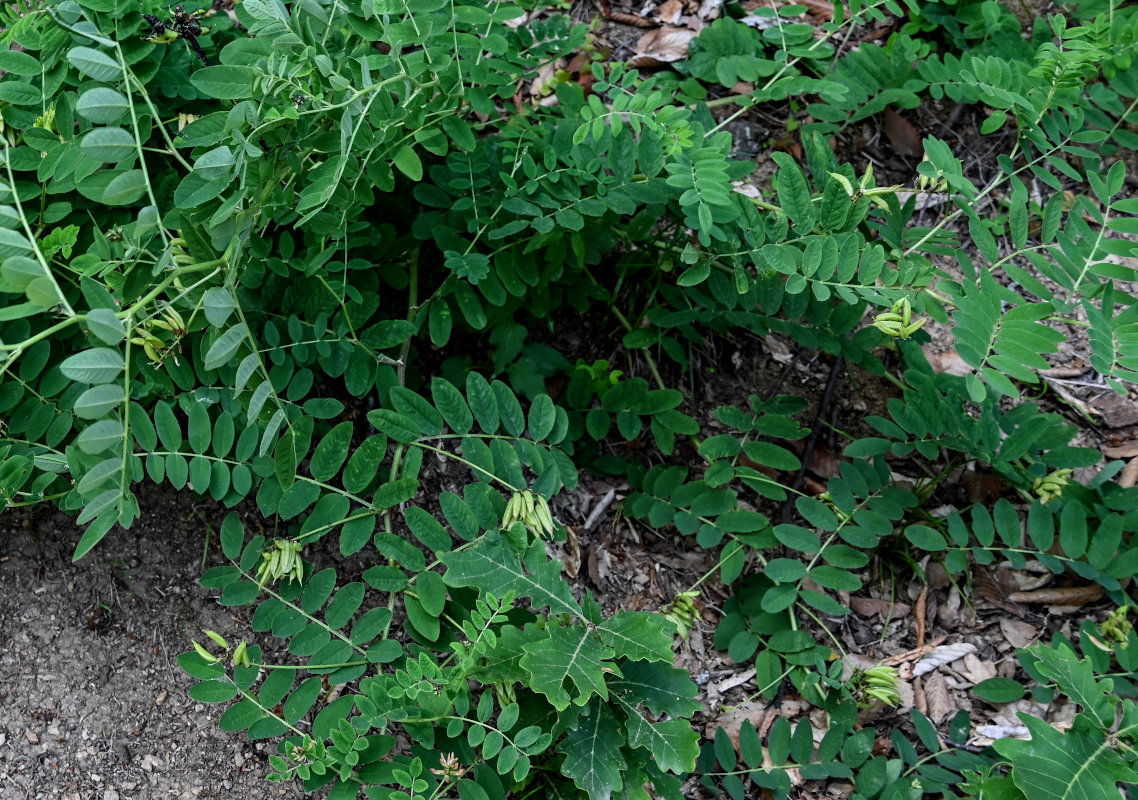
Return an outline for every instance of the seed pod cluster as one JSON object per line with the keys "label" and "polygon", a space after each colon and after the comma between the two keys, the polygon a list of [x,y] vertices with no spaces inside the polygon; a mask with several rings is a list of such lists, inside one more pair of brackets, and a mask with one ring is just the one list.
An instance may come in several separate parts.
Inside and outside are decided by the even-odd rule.
{"label": "seed pod cluster", "polygon": [[507,529],[517,522],[522,522],[533,535],[540,537],[552,537],[554,533],[554,522],[546,497],[528,490],[513,493],[508,503],[502,519],[501,528]]}
{"label": "seed pod cluster", "polygon": [[1033,491],[1040,500],[1042,504],[1046,504],[1061,495],[1073,470],[1065,468],[1055,470],[1046,476],[1035,480],[1033,486]]}
{"label": "seed pod cluster", "polygon": [[282,539],[278,538],[262,551],[262,559],[257,572],[258,586],[263,587],[270,582],[274,582],[286,578],[293,579],[299,581],[303,576],[303,561],[299,556],[304,545],[291,539]]}
{"label": "seed pod cluster", "polygon": [[894,338],[906,339],[923,327],[928,318],[923,317],[914,321],[910,302],[907,298],[903,298],[894,303],[890,311],[877,315],[873,323],[873,327]]}
{"label": "seed pod cluster", "polygon": [[879,664],[868,669],[855,671],[848,684],[852,690],[859,705],[864,708],[869,706],[876,700],[888,706],[897,706],[901,701],[901,697],[898,687],[898,672],[897,668]]}
{"label": "seed pod cluster", "polygon": [[692,626],[698,617],[699,613],[694,601],[699,595],[699,590],[692,590],[678,593],[673,600],[663,611],[664,617],[676,624],[676,635],[683,640],[687,640]]}

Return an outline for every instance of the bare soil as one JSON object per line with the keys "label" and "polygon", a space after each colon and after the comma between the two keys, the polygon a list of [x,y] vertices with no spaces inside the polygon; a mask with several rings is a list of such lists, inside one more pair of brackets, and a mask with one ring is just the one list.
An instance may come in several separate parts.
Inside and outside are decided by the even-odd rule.
{"label": "bare soil", "polygon": [[79,564],[70,560],[80,532],[70,517],[47,507],[4,510],[0,520],[0,800],[63,798],[70,800],[156,800],[164,798],[303,798],[299,787],[266,783],[267,755],[276,745],[217,730],[218,709],[190,701],[186,692],[193,681],[180,670],[175,659],[205,627],[239,639],[249,627],[198,585],[208,520],[216,531],[221,513],[188,493],[179,495],[167,488],[148,486],[142,498],[143,516],[130,531],[115,530]]}

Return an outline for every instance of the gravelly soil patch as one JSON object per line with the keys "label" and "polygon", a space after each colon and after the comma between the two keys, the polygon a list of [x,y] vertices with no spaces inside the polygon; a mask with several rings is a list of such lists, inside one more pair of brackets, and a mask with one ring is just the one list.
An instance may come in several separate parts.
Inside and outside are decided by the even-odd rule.
{"label": "gravelly soil patch", "polygon": [[176,658],[205,627],[239,638],[249,630],[195,582],[200,574],[207,519],[217,528],[214,508],[195,509],[195,497],[151,487],[141,499],[144,515],[130,531],[116,530],[77,565],[70,558],[80,533],[68,516],[48,508],[4,510],[0,516],[0,799],[63,798],[70,800],[145,800],[163,798],[303,798],[298,786],[266,783],[267,755],[276,745],[249,741],[242,735],[217,730],[218,709],[193,702],[186,693],[193,681],[178,668]]}

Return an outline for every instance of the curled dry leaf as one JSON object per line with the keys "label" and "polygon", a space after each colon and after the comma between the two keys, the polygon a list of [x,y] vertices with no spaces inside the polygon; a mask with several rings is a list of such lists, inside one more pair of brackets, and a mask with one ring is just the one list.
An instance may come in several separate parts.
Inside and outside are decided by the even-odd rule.
{"label": "curled dry leaf", "polygon": [[947,636],[940,636],[933,641],[920,648],[917,648],[883,659],[881,663],[887,666],[896,666],[917,660],[922,657],[931,652],[938,646],[944,642]]}
{"label": "curled dry leaf", "polygon": [[1138,455],[1138,441],[1130,441],[1125,444],[1106,447],[1102,451],[1105,456],[1109,458],[1132,458]]}
{"label": "curled dry leaf", "polygon": [[990,740],[1005,738],[1030,738],[1030,732],[1026,727],[1017,725],[980,725],[975,728],[975,733]]}
{"label": "curled dry leaf", "polygon": [[1119,476],[1118,483],[1121,488],[1132,488],[1138,481],[1138,456],[1130,460],[1124,468]]}
{"label": "curled dry leaf", "polygon": [[717,684],[715,688],[717,692],[721,694],[731,689],[746,683],[754,678],[757,670],[753,668],[746,671],[726,678]]}
{"label": "curled dry leaf", "polygon": [[666,0],[656,9],[656,13],[663,24],[676,25],[679,23],[684,10],[684,6],[681,0]]}
{"label": "curled dry leaf", "polygon": [[943,665],[951,663],[975,652],[977,647],[969,643],[959,642],[958,643],[946,644],[935,647],[917,662],[913,671],[914,676],[921,676],[929,673]]}
{"label": "curled dry leaf", "polygon": [[651,27],[655,24],[650,20],[637,14],[613,10],[606,17],[611,21],[620,23],[635,27]]}
{"label": "curled dry leaf", "polygon": [[1024,612],[1009,597],[1010,591],[1001,579],[1004,575],[994,575],[987,569],[977,569],[974,575],[974,584],[977,595],[992,605],[1018,617],[1024,617]]}
{"label": "curled dry leaf", "polygon": [[897,681],[897,687],[900,698],[900,702],[894,709],[897,714],[906,714],[915,706],[915,694],[913,685],[908,681]]}
{"label": "curled dry leaf", "polygon": [[658,67],[687,58],[689,44],[696,34],[692,29],[664,26],[643,35],[635,45],[636,55],[629,59],[629,66],[635,68]]}
{"label": "curled dry leaf", "polygon": [[884,131],[892,146],[894,151],[900,155],[912,158],[919,158],[924,151],[919,132],[914,125],[890,107],[886,107],[883,116],[883,123]]}
{"label": "curled dry leaf", "polygon": [[697,14],[698,18],[709,22],[719,17],[721,7],[723,4],[723,0],[702,0],[698,8]]}
{"label": "curled dry leaf", "polygon": [[939,352],[932,351],[927,345],[924,349],[927,358],[934,371],[962,377],[971,373],[972,369],[954,349],[950,349]]}
{"label": "curled dry leaf", "polygon": [[1020,592],[1015,592],[1009,595],[1009,600],[1019,603],[1042,603],[1078,606],[1098,601],[1103,595],[1103,590],[1098,584],[1078,587],[1049,588]]}
{"label": "curled dry leaf", "polygon": [[917,646],[921,647],[925,645],[926,622],[928,587],[927,584],[922,587],[920,594],[917,599],[914,614],[916,630],[916,638]]}
{"label": "curled dry leaf", "polygon": [[923,679],[923,687],[927,708],[926,714],[934,724],[938,724],[954,710],[943,675],[935,671]]}

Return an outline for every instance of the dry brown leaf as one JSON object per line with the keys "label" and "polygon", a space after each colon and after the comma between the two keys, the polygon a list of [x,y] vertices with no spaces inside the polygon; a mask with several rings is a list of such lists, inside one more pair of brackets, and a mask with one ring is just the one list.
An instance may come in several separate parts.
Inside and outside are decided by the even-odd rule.
{"label": "dry brown leaf", "polygon": [[1118,483],[1121,488],[1132,488],[1138,480],[1138,457],[1134,457],[1128,462],[1119,475]]}
{"label": "dry brown leaf", "polygon": [[669,26],[663,26],[642,36],[635,45],[636,55],[629,59],[629,66],[636,68],[657,67],[687,58],[689,42],[697,35],[692,29]]}
{"label": "dry brown leaf", "polygon": [[1108,392],[1089,401],[1087,405],[1101,414],[1105,423],[1108,427],[1115,428],[1127,427],[1138,423],[1138,404],[1128,396],[1124,397],[1118,395],[1113,392]]}
{"label": "dry brown leaf", "polygon": [[656,10],[657,15],[663,23],[671,25],[677,25],[684,11],[684,6],[681,0],[665,0]]}
{"label": "dry brown leaf", "polygon": [[[824,478],[833,478],[838,476],[840,472],[840,461],[837,455],[819,439],[815,444],[810,460],[806,465],[809,470]],[[801,457],[805,451],[805,440],[782,442],[792,449]]]}
{"label": "dry brown leaf", "polygon": [[886,107],[883,114],[883,128],[895,152],[903,156],[914,158],[920,157],[923,152],[923,147],[920,134],[914,125],[890,107]]}
{"label": "dry brown leaf", "polygon": [[896,666],[914,661],[934,650],[936,646],[941,645],[948,636],[939,636],[931,642],[920,648],[916,648],[902,653],[894,655],[882,660],[881,663],[887,666]]}
{"label": "dry brown leaf", "polygon": [[1009,643],[1017,649],[1026,647],[1037,639],[1039,632],[1036,627],[1024,621],[1005,618],[1000,620],[1001,631]]}
{"label": "dry brown leaf", "polygon": [[989,571],[984,569],[977,569],[974,574],[974,586],[977,594],[983,599],[992,605],[1022,618],[1025,614],[1010,597],[1008,589]]}
{"label": "dry brown leaf", "polygon": [[1053,367],[1037,371],[1042,377],[1064,378],[1069,379],[1082,377],[1087,371],[1087,365],[1081,366],[1069,366]]}
{"label": "dry brown leaf", "polygon": [[939,724],[954,709],[943,676],[937,670],[922,679],[923,687],[928,710],[926,714],[934,725]]}
{"label": "dry brown leaf", "polygon": [[934,371],[962,377],[971,373],[972,369],[954,349],[950,349],[940,352],[932,352],[926,345],[925,354]]}
{"label": "dry brown leaf", "polygon": [[915,694],[913,685],[908,681],[897,681],[897,689],[901,699],[898,704],[894,709],[895,713],[902,714],[907,716],[909,711],[915,706]]}
{"label": "dry brown leaf", "polygon": [[934,647],[921,657],[913,669],[914,676],[920,676],[931,672],[943,665],[951,663],[975,652],[977,647],[969,643],[959,642]]}
{"label": "dry brown leaf", "polygon": [[757,670],[753,668],[746,671],[726,678],[715,686],[715,690],[721,694],[735,687],[746,683],[755,677]]}
{"label": "dry brown leaf", "polygon": [[563,546],[561,559],[563,568],[570,578],[576,578],[579,573],[581,562],[580,546],[576,526],[564,526],[566,531],[566,541]]}
{"label": "dry brown leaf", "polygon": [[1015,592],[1009,595],[1008,600],[1019,603],[1054,603],[1074,606],[1083,605],[1098,601],[1103,595],[1103,589],[1097,585],[1087,585],[1089,586],[1073,587],[1051,588],[1022,592]]}
{"label": "dry brown leaf", "polygon": [[877,598],[855,597],[850,599],[850,606],[853,611],[861,616],[868,617],[878,613],[885,622],[891,619],[900,619],[908,616],[911,610],[908,604]]}
{"label": "dry brown leaf", "polygon": [[969,501],[973,503],[989,504],[999,499],[1005,486],[1004,480],[996,473],[981,472],[969,469],[964,471],[961,476],[961,483],[967,493]]}
{"label": "dry brown leaf", "polygon": [[921,592],[917,599],[914,614],[916,629],[916,639],[917,647],[923,647],[925,643],[926,619],[928,588],[927,584],[922,587]]}
{"label": "dry brown leaf", "polygon": [[723,727],[738,751],[738,743],[739,731],[743,722],[748,720],[758,731],[763,725],[765,716],[770,712],[774,715],[778,713],[765,702],[756,702],[752,701],[736,706],[729,712],[709,722],[706,727],[704,733],[708,739],[713,739],[717,728]]}
{"label": "dry brown leaf", "polygon": [[1114,446],[1104,447],[1102,451],[1104,455],[1110,458],[1130,458],[1138,456],[1138,441],[1131,441],[1125,444]]}
{"label": "dry brown leaf", "polygon": [[997,670],[993,662],[986,660],[982,660],[974,654],[970,653],[963,658],[960,663],[953,665],[953,671],[974,685],[991,678],[997,677]]}

